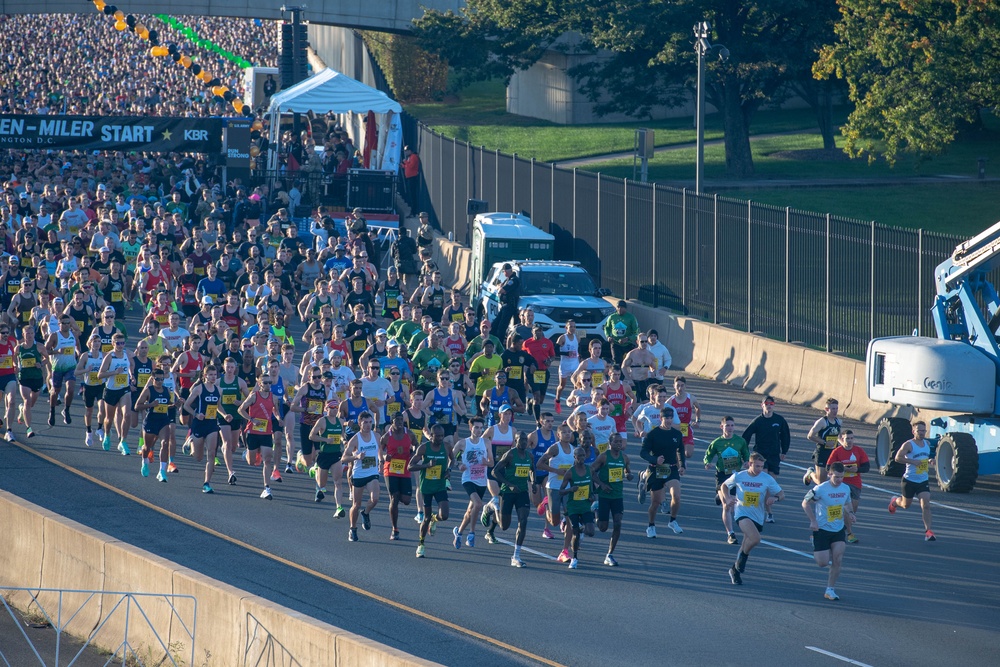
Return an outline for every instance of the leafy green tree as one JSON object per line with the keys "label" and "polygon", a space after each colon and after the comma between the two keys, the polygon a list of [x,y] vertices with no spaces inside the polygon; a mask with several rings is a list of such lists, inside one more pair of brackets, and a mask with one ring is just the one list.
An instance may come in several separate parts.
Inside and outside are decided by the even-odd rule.
{"label": "leafy green tree", "polygon": [[622,112],[642,119],[657,105],[676,105],[689,98],[697,71],[692,26],[705,19],[713,26],[712,42],[727,46],[730,56],[726,63],[710,57],[706,79],[706,98],[721,112],[724,124],[727,171],[738,178],[753,174],[748,128],[755,114],[787,82],[807,71],[820,45],[830,40],[828,23],[818,19],[836,0],[566,0],[470,0],[460,13],[428,11],[416,24],[416,32],[425,48],[446,58],[458,75],[468,81],[510,77],[513,72],[533,65],[549,49],[598,54],[597,58],[570,70],[599,113]]}
{"label": "leafy green tree", "polygon": [[846,81],[855,108],[843,130],[850,155],[883,156],[891,164],[902,154],[913,154],[921,158],[938,153],[951,143],[962,126],[979,121],[980,109],[1000,104],[1000,4],[993,0],[839,0],[841,18],[834,28],[839,40],[823,48],[813,71],[818,78],[836,77]]}

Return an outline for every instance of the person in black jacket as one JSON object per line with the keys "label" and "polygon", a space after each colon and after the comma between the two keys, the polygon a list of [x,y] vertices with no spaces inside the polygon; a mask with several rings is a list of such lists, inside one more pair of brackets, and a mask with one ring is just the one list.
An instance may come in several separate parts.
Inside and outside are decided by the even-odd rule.
{"label": "person in black jacket", "polygon": [[517,317],[521,288],[520,278],[513,270],[509,263],[505,263],[502,268],[505,278],[499,289],[499,295],[501,307],[496,317],[492,323],[491,330],[496,335],[502,339],[506,338],[508,326],[512,318]]}
{"label": "person in black jacket", "polygon": [[408,228],[403,227],[400,231],[401,235],[390,247],[390,255],[397,270],[403,280],[404,288],[409,290],[419,274],[419,265],[416,258],[417,244],[411,236]]}
{"label": "person in black jacket", "polygon": [[753,450],[758,452],[765,457],[765,466],[768,473],[774,476],[779,475],[780,461],[784,460],[790,446],[790,432],[786,419],[774,412],[774,399],[769,395],[764,397],[761,404],[762,414],[756,417],[743,432],[742,437],[749,444],[754,437]]}

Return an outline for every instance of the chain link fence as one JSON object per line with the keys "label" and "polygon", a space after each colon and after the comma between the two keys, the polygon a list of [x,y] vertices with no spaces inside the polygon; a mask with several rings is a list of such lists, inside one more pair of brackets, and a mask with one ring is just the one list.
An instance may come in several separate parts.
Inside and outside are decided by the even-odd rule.
{"label": "chain link fence", "polygon": [[468,245],[471,219],[465,212],[468,199],[486,199],[493,210],[527,213],[536,226],[556,236],[556,258],[580,261],[600,285],[615,294],[768,337],[861,358],[871,337],[935,333],[930,311],[935,295],[932,271],[964,238],[773,206],[607,176],[505,154],[451,139],[407,118],[408,137],[422,160],[423,188],[419,209],[427,210],[441,231]]}

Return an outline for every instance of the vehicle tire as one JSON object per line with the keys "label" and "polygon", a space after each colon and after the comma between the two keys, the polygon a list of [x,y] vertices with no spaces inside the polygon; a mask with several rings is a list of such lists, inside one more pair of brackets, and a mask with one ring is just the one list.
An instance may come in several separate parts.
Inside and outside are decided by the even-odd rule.
{"label": "vehicle tire", "polygon": [[978,449],[974,438],[971,434],[956,432],[949,432],[942,436],[938,442],[935,460],[935,468],[939,488],[945,492],[958,493],[969,493],[974,487],[978,477]]}
{"label": "vehicle tire", "polygon": [[901,477],[905,469],[904,465],[895,461],[894,457],[901,446],[912,437],[912,427],[908,420],[900,418],[884,418],[878,423],[875,450],[875,459],[881,475],[891,477]]}

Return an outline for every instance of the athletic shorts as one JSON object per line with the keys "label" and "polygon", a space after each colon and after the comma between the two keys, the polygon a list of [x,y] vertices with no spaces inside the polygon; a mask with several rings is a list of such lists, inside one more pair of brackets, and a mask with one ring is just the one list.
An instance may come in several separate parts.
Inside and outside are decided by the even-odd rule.
{"label": "athletic shorts", "polygon": [[569,521],[575,530],[582,530],[585,525],[594,523],[595,517],[593,512],[588,511],[584,513],[568,515]]}
{"label": "athletic shorts", "polygon": [[75,368],[64,371],[53,371],[52,376],[52,381],[53,389],[57,391],[63,386],[64,382],[75,382]]}
{"label": "athletic shorts", "polygon": [[273,448],[274,444],[272,435],[255,433],[246,433],[246,446],[249,451],[254,451],[263,448]]}
{"label": "athletic shorts", "polygon": [[283,423],[276,418],[277,417],[271,416],[272,429],[274,433],[284,433],[284,428]]}
{"label": "athletic shorts", "polygon": [[668,482],[681,479],[677,468],[672,466],[670,474],[667,478],[654,477],[647,475],[646,483],[648,491],[653,492],[658,491],[664,488]]}
{"label": "athletic shorts", "polygon": [[850,495],[852,501],[860,501],[862,489],[853,485],[848,484]]}
{"label": "athletic shorts", "polygon": [[845,542],[845,537],[846,531],[844,527],[838,531],[834,532],[821,529],[813,532],[813,548],[814,552],[826,551],[830,550],[832,544],[836,542]]}
{"label": "athletic shorts", "polygon": [[142,390],[130,390],[130,407],[133,412],[137,412],[137,402]]}
{"label": "athletic shorts", "polygon": [[27,388],[34,393],[40,392],[44,384],[44,378],[28,378],[26,379],[19,380],[19,386]]}
{"label": "athletic shorts", "polygon": [[311,455],[315,447],[315,443],[309,437],[312,430],[313,426],[304,423],[300,423],[300,432],[299,445],[303,456],[307,456]]}
{"label": "athletic shorts", "polygon": [[513,491],[509,491],[501,495],[501,516],[510,518],[514,510],[518,510],[522,508],[530,508],[531,504],[528,492]]}
{"label": "athletic shorts", "polygon": [[544,373],[545,373],[545,378],[544,382],[540,384],[535,382],[534,376],[531,377],[533,393],[541,393],[543,399],[547,391],[550,380],[550,373],[547,369]]}
{"label": "athletic shorts", "polygon": [[487,489],[487,487],[478,485],[470,481],[466,482],[463,482],[462,486],[471,499],[474,493],[482,500]]}
{"label": "athletic shorts", "polygon": [[178,392],[178,395],[182,402],[186,400],[190,395],[191,389],[190,387],[181,387]]}
{"label": "athletic shorts", "polygon": [[812,455],[812,461],[818,466],[825,468],[828,462],[828,459],[833,450],[830,448],[817,446]]}
{"label": "athletic shorts", "polygon": [[143,431],[148,434],[158,436],[163,429],[169,426],[171,422],[169,420],[160,418],[162,419],[149,420],[149,419],[143,421]]}
{"label": "athletic shorts", "polygon": [[377,482],[378,478],[378,474],[361,478],[352,478],[352,485],[357,488],[361,488],[372,482]]}
{"label": "athletic shorts", "polygon": [[191,429],[192,437],[198,439],[207,437],[212,434],[219,432],[219,427],[216,419],[204,419],[200,420],[196,418],[191,421]]}
{"label": "athletic shorts", "polygon": [[448,502],[448,491],[446,489],[432,493],[425,493],[421,492],[425,509],[425,511],[429,511],[433,501],[436,501],[439,505],[444,502]]}
{"label": "athletic shorts", "polygon": [[563,496],[562,496],[559,488],[546,488],[545,492],[549,502],[549,511],[555,514],[562,512],[563,502]]}
{"label": "athletic shorts", "polygon": [[231,428],[233,432],[241,431],[244,424],[243,419],[237,415],[233,415],[232,420],[227,422],[220,411],[218,420],[220,428],[227,426]]}
{"label": "athletic shorts", "polygon": [[444,431],[444,437],[450,437],[455,435],[457,431],[457,425],[453,424],[435,424],[431,427],[438,425],[442,427]]}
{"label": "athletic shorts", "polygon": [[720,472],[716,469],[716,492],[720,489],[724,481],[730,477],[731,473]]}
{"label": "athletic shorts", "polygon": [[117,406],[121,401],[129,390],[127,387],[122,389],[112,390],[108,389],[105,387],[102,395],[102,399],[108,406],[113,407]]}
{"label": "athletic shorts", "polygon": [[388,491],[390,496],[412,496],[412,480],[409,475],[405,477],[397,476],[385,476]]}
{"label": "athletic shorts", "polygon": [[103,385],[92,385],[84,384],[84,399],[85,407],[92,408],[97,400],[103,400]]}
{"label": "athletic shorts", "polygon": [[927,480],[918,483],[903,478],[901,481],[901,495],[905,498],[912,499],[922,493],[929,493],[929,481]]}
{"label": "athletic shorts", "polygon": [[746,520],[751,521],[756,528],[759,533],[764,533],[764,527],[762,524],[758,523],[749,517],[745,516],[735,516],[735,522],[738,526],[741,520]]}
{"label": "athletic shorts", "polygon": [[334,465],[340,462],[342,457],[342,451],[328,452],[323,452],[321,451],[317,453],[316,462],[317,467],[324,470],[329,470]]}
{"label": "athletic shorts", "polygon": [[780,475],[780,464],[781,462],[780,455],[775,455],[773,456],[765,456],[765,470],[772,475]]}
{"label": "athletic shorts", "polygon": [[637,399],[640,403],[644,402],[647,395],[648,387],[658,382],[653,378],[648,378],[644,380],[633,380],[633,391]]}
{"label": "athletic shorts", "polygon": [[0,376],[0,392],[7,393],[11,391],[10,384],[17,382],[16,374],[8,374]]}
{"label": "athletic shorts", "polygon": [[606,522],[615,515],[623,514],[624,510],[624,502],[623,498],[612,499],[600,497],[598,499],[598,511],[597,515],[600,522]]}

